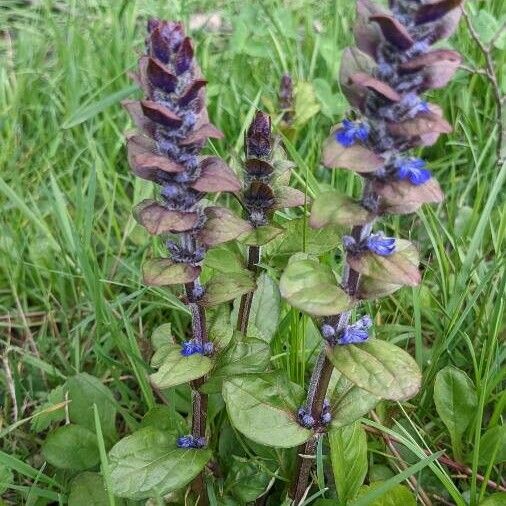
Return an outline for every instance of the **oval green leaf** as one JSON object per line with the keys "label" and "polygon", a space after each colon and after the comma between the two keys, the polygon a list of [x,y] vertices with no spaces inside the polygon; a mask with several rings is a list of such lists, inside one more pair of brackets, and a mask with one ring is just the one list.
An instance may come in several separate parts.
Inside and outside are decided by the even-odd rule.
{"label": "oval green leaf", "polygon": [[377,339],[372,339],[360,345],[337,345],[333,347],[327,346],[327,356],[336,369],[359,387],[382,399],[400,401],[412,398],[419,391],[421,380],[421,373],[416,363],[410,355],[400,348],[388,342]]}
{"label": "oval green leaf", "polygon": [[256,285],[252,273],[248,271],[219,274],[213,277],[205,286],[205,293],[203,297],[199,302],[203,307],[213,307],[241,296],[254,290]]}
{"label": "oval green leaf", "polygon": [[280,374],[266,374],[231,378],[224,382],[222,391],[232,425],[243,434],[255,442],[272,447],[289,448],[297,446],[308,440],[312,435],[312,431],[300,426],[296,419],[296,411],[303,401],[303,391],[296,392],[297,385],[292,384]]}
{"label": "oval green leaf", "polygon": [[336,191],[329,191],[322,193],[315,198],[311,211],[309,223],[312,228],[317,229],[332,225],[349,226],[362,225],[370,221],[374,217],[371,213],[356,201],[346,195]]}
{"label": "oval green leaf", "polygon": [[85,470],[94,467],[100,460],[99,452],[96,435],[86,428],[79,425],[70,424],[58,428],[53,432],[49,434],[43,445],[42,452],[46,460],[52,465],[60,469],[77,470]]}
{"label": "oval green leaf", "polygon": [[319,263],[317,259],[310,258],[299,255],[294,255],[282,275],[280,281],[280,291],[283,298],[296,308],[315,316],[325,316],[338,314],[351,308],[353,304],[350,298],[338,285],[334,274],[329,266]]}
{"label": "oval green leaf", "polygon": [[112,492],[117,496],[136,500],[140,500],[163,495],[183,487],[192,481],[202,470],[210,459],[212,455],[210,449],[181,449],[176,446],[177,435],[172,432],[164,432],[152,427],[146,427],[123,439],[116,444],[109,453],[110,465],[110,481],[112,485]]}
{"label": "oval green leaf", "polygon": [[164,389],[189,382],[204,376],[212,369],[213,365],[212,359],[198,353],[188,356],[181,355],[181,346],[176,344],[169,344],[160,348],[154,355],[152,359],[151,365],[159,370],[155,373],[150,375],[151,382],[160,389]]}

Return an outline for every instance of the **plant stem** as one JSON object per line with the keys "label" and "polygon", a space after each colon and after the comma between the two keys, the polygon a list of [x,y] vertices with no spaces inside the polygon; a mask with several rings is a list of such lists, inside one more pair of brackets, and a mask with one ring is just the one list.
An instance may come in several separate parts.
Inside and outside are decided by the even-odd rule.
{"label": "plant stem", "polygon": [[[245,335],[247,331],[254,292],[254,290],[242,296],[238,313],[237,328],[241,333]],[[260,260],[260,246],[250,246],[248,250],[248,261],[247,268],[255,274]]]}
{"label": "plant stem", "polygon": [[[200,392],[199,389],[205,381],[204,377],[191,382],[192,393],[191,397],[192,405],[192,434],[194,438],[201,438],[206,436],[206,424],[208,399],[207,395]],[[198,280],[185,285],[189,308],[192,316],[192,338],[202,345],[208,341],[205,310],[194,298],[195,288],[199,285]],[[204,470],[194,479],[193,488],[195,492],[199,497],[199,506],[207,506],[208,502],[205,486],[204,475]]]}
{"label": "plant stem", "polygon": [[[307,394],[305,408],[315,420],[319,420],[321,415],[325,399],[334,367],[327,357],[324,344],[313,370]],[[308,441],[299,447],[296,468],[295,478],[289,493],[295,505],[300,504],[306,493],[317,442],[322,433],[318,433]],[[359,283],[360,274],[352,269],[351,270],[346,262],[343,269],[342,282],[343,289],[351,296],[355,296]],[[358,243],[371,233],[373,222],[364,225],[352,227],[352,235]],[[351,310],[328,318],[333,325],[337,324],[337,331],[343,330],[348,324],[351,314]],[[364,195],[377,200],[377,195],[372,193],[370,186],[366,181]]]}

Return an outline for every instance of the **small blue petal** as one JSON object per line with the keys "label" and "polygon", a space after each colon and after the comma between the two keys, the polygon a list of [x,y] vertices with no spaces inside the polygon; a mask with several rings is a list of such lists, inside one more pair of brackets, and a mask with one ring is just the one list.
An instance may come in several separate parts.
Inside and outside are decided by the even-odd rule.
{"label": "small blue petal", "polygon": [[214,344],[211,342],[205,342],[203,348],[203,354],[207,356],[212,354],[214,350]]}
{"label": "small blue petal", "polygon": [[335,330],[331,325],[325,324],[321,327],[322,336],[326,339],[328,339],[334,336],[335,336],[336,331]]}
{"label": "small blue petal", "polygon": [[370,129],[369,125],[365,123],[361,122],[356,122],[346,119],[342,121],[342,126],[335,134],[335,140],[345,147],[349,147],[353,145],[357,141],[366,141],[369,135]]}
{"label": "small blue petal", "polygon": [[321,415],[321,420],[324,424],[328,424],[331,422],[332,418],[332,416],[330,412],[326,412]]}
{"label": "small blue petal", "polygon": [[394,253],[395,251],[396,242],[395,238],[385,237],[383,234],[379,233],[377,234],[373,234],[368,237],[366,241],[366,245],[369,250],[374,253],[381,256],[388,256]]}
{"label": "small blue petal", "polygon": [[180,448],[190,448],[192,445],[193,440],[192,436],[182,436],[178,438],[177,442],[177,446]]}
{"label": "small blue petal", "polygon": [[395,161],[394,166],[396,170],[396,176],[402,180],[407,180],[412,184],[416,186],[426,183],[431,177],[431,172],[425,168],[426,164],[424,161],[418,158],[400,158]]}

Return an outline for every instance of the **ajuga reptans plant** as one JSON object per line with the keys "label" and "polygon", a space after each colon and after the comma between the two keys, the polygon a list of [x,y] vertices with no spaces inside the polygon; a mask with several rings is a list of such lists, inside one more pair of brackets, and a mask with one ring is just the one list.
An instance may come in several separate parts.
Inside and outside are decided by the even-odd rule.
{"label": "ajuga reptans plant", "polygon": [[[134,213],[136,220],[151,234],[165,238],[166,257],[147,260],[143,267],[144,284],[161,287],[180,285],[184,287],[183,300],[188,306],[192,319],[190,336],[182,342],[174,342],[168,326],[162,326],[156,331],[163,344],[153,356],[152,366],[159,370],[149,378],[158,391],[190,381],[192,390],[191,431],[181,433],[182,428],[174,428],[173,432],[159,432],[149,427],[122,440],[111,450],[112,476],[115,495],[136,499],[153,497],[153,491],[163,494],[182,487],[196,477],[195,490],[201,498],[200,505],[206,502],[201,472],[211,456],[206,431],[207,395],[200,390],[207,373],[212,369],[223,344],[210,339],[206,318],[206,309],[227,301],[253,289],[254,281],[244,276],[238,280],[233,276],[212,278],[204,287],[199,280],[203,263],[208,247],[225,242],[251,230],[251,226],[224,208],[205,204],[204,197],[207,192],[237,192],[242,186],[231,169],[218,157],[201,155],[201,151],[209,138],[222,138],[221,132],[209,122],[205,99],[205,82],[194,56],[193,44],[180,23],[152,19],[148,22],[147,53],[140,58],[137,80],[145,95],[144,99],[124,103],[139,130],[127,137],[130,166],[136,176],[153,182],[159,187],[158,200],[145,200],[136,206]],[[139,445],[151,453],[161,452],[160,465],[168,472],[167,477],[155,472],[142,482],[134,483],[124,478],[125,469],[132,464],[125,456]]]}
{"label": "ajuga reptans plant", "polygon": [[[289,208],[304,205],[306,198],[303,192],[288,186],[291,170],[294,166],[290,161],[286,160],[278,139],[273,136],[270,116],[258,110],[246,133],[244,146],[245,156],[243,190],[240,197],[245,211],[245,216],[252,227],[252,231],[240,240],[248,246],[248,269],[255,271],[260,260],[260,248],[271,241],[276,237],[283,233],[283,229],[273,224],[271,220],[276,209]],[[243,334],[247,334],[253,291],[242,296],[239,309],[237,327]]]}
{"label": "ajuga reptans plant", "polygon": [[[337,191],[324,192],[316,197],[312,207],[309,223],[312,228],[351,226],[351,234],[343,236],[344,268],[339,285],[331,268],[311,255],[299,253],[291,257],[280,281],[280,293],[293,306],[313,316],[318,325],[324,346],[316,361],[307,392],[305,396],[280,373],[225,382],[223,392],[232,423],[241,432],[257,442],[275,447],[293,447],[299,445],[297,462],[289,495],[297,505],[307,493],[313,458],[319,437],[329,430],[337,430],[353,422],[373,408],[380,399],[402,401],[413,397],[419,390],[421,376],[417,364],[406,351],[386,341],[371,338],[373,318],[362,311],[361,302],[389,295],[403,286],[417,286],[420,281],[418,251],[409,241],[388,236],[377,222],[378,218],[392,214],[412,213],[425,203],[438,203],[443,199],[440,187],[424,161],[410,153],[411,149],[434,144],[442,133],[451,133],[451,125],[443,118],[441,108],[429,102],[421,95],[426,91],[444,86],[458,67],[461,59],[456,52],[445,49],[431,49],[432,45],[451,34],[457,26],[460,15],[460,2],[447,0],[436,2],[410,1],[390,1],[390,11],[367,0],[358,0],[355,36],[358,47],[346,49],[342,55],[340,78],[341,87],[352,107],[347,118],[334,128],[324,147],[323,164],[327,167],[355,171],[363,179],[363,195],[358,201]],[[336,382],[330,391],[329,386],[334,370]],[[241,417],[234,414],[242,406]]]}

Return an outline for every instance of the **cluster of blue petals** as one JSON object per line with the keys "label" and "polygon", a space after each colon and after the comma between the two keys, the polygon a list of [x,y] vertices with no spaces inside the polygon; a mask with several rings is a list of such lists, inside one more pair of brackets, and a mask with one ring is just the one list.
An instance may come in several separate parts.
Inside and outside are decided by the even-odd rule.
{"label": "cluster of blue petals", "polygon": [[195,340],[190,340],[182,343],[181,348],[181,354],[187,357],[195,354],[210,355],[213,353],[214,348],[213,343],[209,342],[204,343],[203,345],[199,343]]}
{"label": "cluster of blue petals", "polygon": [[198,449],[206,447],[207,441],[205,437],[196,438],[192,435],[188,435],[186,436],[182,436],[178,438],[177,443],[178,448],[189,448]]}
{"label": "cluster of blue petals", "polygon": [[369,125],[367,123],[345,119],[344,119],[342,123],[342,127],[336,131],[335,136],[336,140],[344,147],[350,147],[358,141],[366,141],[369,135],[370,129]]}
{"label": "cluster of blue petals", "polygon": [[365,342],[369,337],[369,330],[372,326],[372,320],[369,315],[365,315],[354,323],[354,324],[346,326],[344,330],[339,331],[333,326],[328,324],[324,324],[321,329],[323,337],[332,345],[336,345],[359,344]]}
{"label": "cluster of blue petals", "polygon": [[397,179],[409,181],[412,185],[418,186],[427,182],[431,177],[431,172],[426,167],[425,161],[419,158],[413,157],[406,157],[404,158],[398,158],[394,163],[395,175]]}
{"label": "cluster of blue petals", "polygon": [[389,256],[395,252],[396,244],[396,238],[385,237],[383,233],[380,232],[375,234],[371,234],[366,240],[366,246],[368,250],[378,255],[383,256]]}
{"label": "cluster of blue petals", "polygon": [[[314,418],[309,412],[306,407],[302,407],[298,409],[297,415],[298,421],[300,425],[308,429],[314,429],[317,425],[316,421]],[[320,425],[326,426],[331,422],[332,418],[329,401],[325,398],[323,405],[322,412],[320,418]]]}

